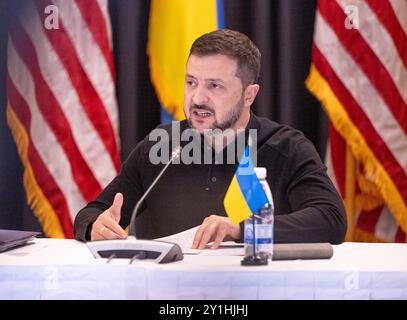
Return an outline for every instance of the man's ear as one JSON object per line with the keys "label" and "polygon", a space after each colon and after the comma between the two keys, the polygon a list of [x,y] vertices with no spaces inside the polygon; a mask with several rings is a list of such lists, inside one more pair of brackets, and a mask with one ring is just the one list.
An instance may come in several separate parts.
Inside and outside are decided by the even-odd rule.
{"label": "man's ear", "polygon": [[244,105],[247,106],[251,106],[255,99],[260,89],[260,86],[257,84],[251,84],[246,87],[244,94]]}

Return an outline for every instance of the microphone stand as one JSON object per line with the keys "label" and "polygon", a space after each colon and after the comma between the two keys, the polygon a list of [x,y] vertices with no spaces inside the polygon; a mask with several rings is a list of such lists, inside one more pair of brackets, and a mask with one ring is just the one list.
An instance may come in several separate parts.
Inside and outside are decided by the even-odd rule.
{"label": "microphone stand", "polygon": [[178,244],[155,240],[144,240],[136,239],[135,226],[135,220],[142,203],[148,195],[172,162],[180,156],[182,147],[180,146],[174,148],[170,159],[134,207],[131,217],[129,228],[129,235],[127,239],[121,240],[104,240],[87,242],[87,245],[95,257],[96,258],[108,258],[108,263],[113,258],[124,258],[131,259],[130,264],[136,259],[153,259],[154,262],[161,263],[166,263],[181,260],[183,259],[183,254],[181,249]]}
{"label": "microphone stand", "polygon": [[170,159],[155,179],[151,184],[150,186],[139,200],[134,208],[133,212],[132,213],[129,228],[129,238],[133,238],[136,239],[135,226],[135,219],[137,215],[142,203],[146,197],[147,197],[158,181],[167,169],[170,164],[176,159],[179,158],[182,149],[179,145],[178,147],[174,148]]}

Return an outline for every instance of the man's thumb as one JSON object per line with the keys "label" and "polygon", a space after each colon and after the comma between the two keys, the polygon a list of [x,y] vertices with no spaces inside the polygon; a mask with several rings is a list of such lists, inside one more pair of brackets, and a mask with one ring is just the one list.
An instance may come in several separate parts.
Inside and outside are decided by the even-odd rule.
{"label": "man's thumb", "polygon": [[120,221],[121,212],[121,208],[123,204],[123,196],[121,193],[117,193],[115,196],[114,201],[111,207],[110,208],[110,212],[114,219],[118,222]]}

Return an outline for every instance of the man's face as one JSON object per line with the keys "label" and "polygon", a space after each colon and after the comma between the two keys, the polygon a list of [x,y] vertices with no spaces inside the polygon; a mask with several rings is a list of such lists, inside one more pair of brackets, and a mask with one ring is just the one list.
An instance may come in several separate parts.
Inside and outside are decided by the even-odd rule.
{"label": "man's face", "polygon": [[236,76],[237,66],[237,61],[227,56],[221,55],[215,55],[199,57],[192,54],[188,60],[186,68],[186,73],[184,95],[184,112],[191,126],[201,133],[206,129],[219,129],[224,130],[228,128],[236,129],[248,113],[249,108],[245,108],[243,96],[243,90],[241,80]]}

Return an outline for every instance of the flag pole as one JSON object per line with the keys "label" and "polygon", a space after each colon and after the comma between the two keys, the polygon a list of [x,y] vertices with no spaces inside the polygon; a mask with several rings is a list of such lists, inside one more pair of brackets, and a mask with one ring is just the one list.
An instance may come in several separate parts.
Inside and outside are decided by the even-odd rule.
{"label": "flag pole", "polygon": [[[268,259],[264,257],[260,256],[257,255],[256,244],[256,222],[255,224],[256,215],[253,211],[251,217],[252,217],[253,245],[252,256],[245,256],[243,260],[241,261],[241,265],[246,266],[263,265],[267,265],[268,263]],[[251,158],[251,154],[250,154],[252,143],[251,135],[249,133],[248,142],[248,146],[249,158]]]}
{"label": "flag pole", "polygon": [[356,174],[356,161],[350,147],[347,143],[346,150],[346,159],[345,194],[344,204],[345,206],[348,224],[347,232],[345,237],[345,241],[354,241],[355,233],[356,218],[355,205],[355,196]]}
{"label": "flag pole", "polygon": [[252,217],[253,233],[253,255],[255,258],[257,254],[256,247],[256,234],[255,223],[255,219],[256,217],[254,213],[252,213]]}
{"label": "flag pole", "polygon": [[[256,243],[256,233],[255,222],[256,216],[254,212],[252,212],[252,218],[253,236],[253,256],[255,257],[257,256]],[[251,153],[252,141],[251,135],[249,133],[248,140],[248,147],[249,155],[247,156],[251,157]]]}

